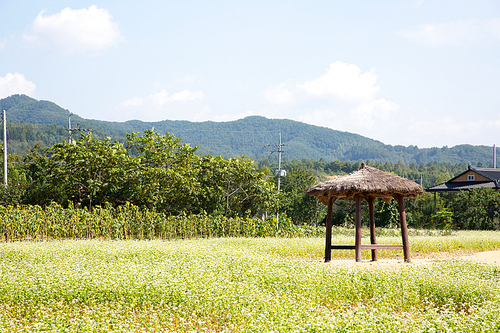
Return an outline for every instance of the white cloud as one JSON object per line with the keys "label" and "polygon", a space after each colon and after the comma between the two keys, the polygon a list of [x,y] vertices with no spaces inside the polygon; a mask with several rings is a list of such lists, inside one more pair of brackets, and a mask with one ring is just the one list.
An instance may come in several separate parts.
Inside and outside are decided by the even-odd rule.
{"label": "white cloud", "polygon": [[29,95],[33,93],[37,86],[32,82],[26,79],[24,75],[17,72],[13,74],[8,72],[4,77],[0,77],[0,98],[4,98],[14,94],[24,94]]}
{"label": "white cloud", "polygon": [[158,106],[162,106],[169,102],[181,102],[192,101],[198,99],[200,100],[204,98],[204,93],[200,90],[196,91],[184,90],[180,92],[169,95],[165,89],[164,89],[159,92],[148,96],[148,100],[154,104]]}
{"label": "white cloud", "polygon": [[422,6],[423,0],[419,0],[415,2],[412,6],[412,8],[416,9],[420,8],[421,4]]}
{"label": "white cloud", "polygon": [[399,105],[392,102],[386,100],[382,98],[382,99],[371,101],[367,103],[361,103],[357,108],[353,110],[351,114],[356,121],[358,126],[368,128],[374,127],[376,123],[381,121],[385,122],[390,120],[390,116],[399,110]]}
{"label": "white cloud", "polygon": [[157,106],[161,106],[168,102],[168,95],[167,91],[163,89],[160,92],[149,95],[147,99],[155,105]]}
{"label": "white cloud", "polygon": [[356,65],[336,62],[330,65],[324,74],[303,83],[293,84],[285,82],[265,90],[263,96],[270,103],[265,112],[266,116],[272,115],[282,118],[285,113],[287,117],[310,124],[358,134],[390,144],[413,145],[417,142],[420,147],[453,146],[457,144],[484,144],[488,142],[494,143],[500,131],[500,114],[492,117],[482,118],[478,114],[473,120],[468,113],[466,119],[458,113],[442,116],[435,111],[415,110],[398,104],[380,95],[382,90],[378,85],[374,69],[364,73]]}
{"label": "white cloud", "polygon": [[141,106],[143,103],[143,99],[138,97],[133,97],[133,98],[126,100],[123,102],[122,103],[123,106]]}
{"label": "white cloud", "polygon": [[[373,109],[370,105],[364,105],[352,112],[345,112],[341,110],[329,109],[316,110],[300,114],[298,120],[314,125],[327,127],[337,130],[355,133],[378,140],[386,144],[399,145],[413,145],[417,143],[420,148],[431,147],[454,146],[459,144],[486,145],[498,144],[497,134],[500,130],[500,113],[490,119],[479,118],[472,120],[464,119],[454,115],[439,116],[431,112],[416,112],[408,110],[400,111],[401,107],[385,100],[374,101]],[[413,118],[408,114],[416,114]]]}
{"label": "white cloud", "polygon": [[403,32],[402,35],[412,40],[422,43],[436,46],[438,45],[451,46],[469,44],[492,39],[496,40],[500,39],[500,18],[482,21],[474,20],[465,20],[443,23],[433,23],[421,25],[416,29],[409,31]]}
{"label": "white cloud", "polygon": [[122,102],[118,108],[120,111],[120,120],[127,119],[140,119],[144,121],[159,121],[167,119],[174,120],[207,120],[211,113],[210,108],[204,104],[205,95],[202,90],[192,91],[187,89],[170,94],[164,89],[144,97],[133,97]]}
{"label": "white cloud", "polygon": [[332,109],[324,109],[322,110],[315,110],[311,112],[307,112],[299,115],[299,121],[314,125],[328,127],[337,130],[347,130],[349,121],[348,117],[344,117],[347,115]]}
{"label": "white cloud", "polygon": [[232,121],[244,118],[250,116],[255,115],[255,113],[251,110],[250,110],[245,111],[245,112],[237,114],[229,114],[217,115],[213,117],[213,120],[219,122],[223,122]]}
{"label": "white cloud", "polygon": [[492,19],[484,23],[484,29],[486,33],[487,34],[492,36],[497,39],[500,39],[500,18],[496,18],[498,19]]}
{"label": "white cloud", "polygon": [[[447,145],[451,142],[458,144],[484,144],[485,141],[490,141],[493,145],[497,139],[496,133],[500,132],[500,115],[495,119],[477,119],[466,121],[462,121],[449,115],[437,118],[428,117],[424,119],[420,118],[414,119],[408,124],[408,132],[414,136],[421,140],[427,137],[431,137],[434,143],[433,146]],[[438,145],[434,142],[440,142]]]}
{"label": "white cloud", "polygon": [[195,92],[186,89],[180,92],[172,94],[173,95],[169,96],[168,101],[173,101],[171,102],[178,101],[176,102],[190,101],[198,99],[200,99],[200,100],[204,98],[204,94],[201,90],[193,91]]}
{"label": "white cloud", "polygon": [[187,75],[185,76],[180,78],[179,81],[179,82],[183,84],[187,84],[195,82],[197,79],[198,81],[198,77],[194,75]]}
{"label": "white cloud", "polygon": [[67,7],[57,14],[49,15],[45,15],[44,9],[39,13],[32,24],[30,31],[24,35],[25,40],[36,45],[55,49],[65,54],[69,54],[81,52],[96,52],[116,45],[124,40],[118,28],[118,24],[114,22],[111,14],[105,9],[98,8],[94,5],[86,9],[73,10]]}
{"label": "white cloud", "polygon": [[325,126],[337,130],[358,133],[362,135],[380,140],[386,138],[389,131],[392,135],[397,130],[394,125],[396,117],[400,108],[398,104],[386,100],[382,98],[365,103],[360,103],[355,109],[346,109],[330,107],[330,108],[301,113],[299,116],[299,120],[309,124],[320,126]]}
{"label": "white cloud", "polygon": [[388,124],[399,111],[399,105],[383,98],[377,98],[381,88],[376,84],[377,78],[374,67],[369,71],[364,72],[356,65],[337,61],[330,64],[323,75],[305,82],[294,85],[286,82],[267,89],[263,94],[266,100],[272,104],[286,106],[288,112],[296,113],[295,117],[306,123],[322,126],[326,126],[334,129],[366,134],[378,132]]}
{"label": "white cloud", "polygon": [[380,91],[380,87],[376,85],[377,78],[374,67],[368,72],[363,73],[359,67],[354,64],[348,64],[340,61],[336,61],[329,66],[323,75],[319,77],[294,86],[287,82],[266,89],[263,93],[264,98],[269,102],[273,104],[284,105],[290,105],[302,101],[310,100],[313,98],[330,99],[336,99],[343,102],[352,103],[369,102],[374,100],[376,94]]}
{"label": "white cloud", "polygon": [[292,90],[287,83],[283,83],[274,87],[270,87],[263,92],[264,98],[268,101],[274,104],[285,105],[292,104],[293,100],[293,94]]}
{"label": "white cloud", "polygon": [[354,64],[348,64],[337,61],[331,64],[324,75],[311,81],[307,81],[303,84],[296,85],[298,89],[303,91],[312,96],[325,97],[332,96],[347,101],[369,101],[373,99],[375,94],[379,92],[380,87],[375,85],[377,78],[372,67],[370,72],[362,73],[361,69]]}
{"label": "white cloud", "polygon": [[196,113],[193,120],[196,121],[202,121],[207,120],[212,111],[207,105],[206,105],[201,108],[201,109],[202,110],[197,113]]}

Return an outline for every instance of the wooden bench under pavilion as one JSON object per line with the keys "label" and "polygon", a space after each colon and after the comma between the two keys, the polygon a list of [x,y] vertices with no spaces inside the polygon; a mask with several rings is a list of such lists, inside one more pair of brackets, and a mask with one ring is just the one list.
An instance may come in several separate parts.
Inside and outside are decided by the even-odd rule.
{"label": "wooden bench under pavilion", "polygon": [[[370,249],[372,253],[372,260],[377,262],[377,249],[402,249],[404,254],[404,262],[411,262],[404,201],[404,197],[415,197],[424,193],[421,186],[413,181],[388,173],[366,165],[362,163],[360,168],[351,174],[320,183],[310,187],[306,191],[307,195],[317,197],[323,204],[327,205],[325,257],[325,262],[331,261],[331,249],[354,249],[356,262],[361,261],[361,249]],[[374,202],[378,197],[387,202],[394,198],[398,203],[402,237],[402,245],[381,245],[376,243],[374,211]],[[355,245],[332,245],[332,221],[333,203],[338,199],[352,199],[356,200]],[[363,199],[367,201],[369,209],[370,245],[361,245],[361,203]]]}

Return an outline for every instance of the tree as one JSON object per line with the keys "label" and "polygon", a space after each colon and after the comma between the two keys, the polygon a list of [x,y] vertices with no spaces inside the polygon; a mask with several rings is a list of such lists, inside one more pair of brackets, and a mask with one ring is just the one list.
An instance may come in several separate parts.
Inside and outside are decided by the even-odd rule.
{"label": "tree", "polygon": [[193,210],[198,185],[196,165],[198,161],[198,157],[195,153],[197,149],[189,146],[189,144],[181,144],[179,139],[169,133],[162,135],[155,133],[153,129],[145,131],[143,136],[133,133],[127,135],[127,149],[137,154],[134,172],[134,191],[132,199],[152,209],[159,210],[172,214],[178,214],[182,212],[189,212]]}
{"label": "tree", "polygon": [[199,162],[199,170],[198,179],[199,183],[197,204],[205,211],[211,214],[223,214],[226,216],[241,216],[247,214],[254,216],[267,212],[269,210],[275,210],[276,194],[273,183],[266,181],[264,172],[254,167],[253,161],[246,157],[225,159],[221,157],[215,157],[208,155],[201,158]]}
{"label": "tree", "polygon": [[90,208],[94,205],[99,205],[105,202],[115,202],[121,198],[126,190],[131,175],[130,171],[133,163],[122,143],[116,142],[110,142],[110,138],[99,140],[94,139],[90,133],[82,136],[79,141],[71,144],[64,141],[47,148],[43,151],[51,158],[49,173],[47,179],[52,192],[59,192],[58,198],[54,198],[59,202],[72,201]]}
{"label": "tree", "polygon": [[280,211],[286,214],[297,224],[301,224],[305,223],[309,224],[318,225],[325,212],[325,207],[320,201],[313,197],[307,196],[305,192],[307,188],[317,183],[317,178],[313,176],[312,171],[301,168],[292,168],[287,173],[286,177],[282,178],[281,184],[280,201]]}
{"label": "tree", "polygon": [[27,154],[23,156],[21,160],[17,165],[18,172],[23,174],[27,184],[24,192],[18,203],[38,205],[47,205],[53,200],[60,202],[58,199],[60,191],[60,186],[50,186],[48,177],[53,161],[43,154],[41,152],[39,143],[34,145],[33,149],[29,150]]}
{"label": "tree", "polygon": [[478,189],[467,190],[456,193],[451,200],[448,207],[453,214],[454,223],[456,228],[465,229],[500,230],[500,194],[497,190],[486,188],[476,188]]}
{"label": "tree", "polygon": [[389,202],[386,202],[381,199],[377,199],[374,206],[375,224],[378,227],[383,227],[394,228],[400,226],[398,205],[396,201],[391,199]]}
{"label": "tree", "polygon": [[[7,168],[8,170],[8,185],[9,186],[5,187],[3,181],[3,171],[2,174],[2,181],[0,187],[0,205],[14,205],[20,203],[29,185],[29,183],[25,175],[20,168],[22,160],[21,156],[17,154],[8,154],[7,160],[8,160]],[[3,155],[3,145],[0,151]],[[2,165],[2,170],[4,170],[3,167],[3,162]]]}

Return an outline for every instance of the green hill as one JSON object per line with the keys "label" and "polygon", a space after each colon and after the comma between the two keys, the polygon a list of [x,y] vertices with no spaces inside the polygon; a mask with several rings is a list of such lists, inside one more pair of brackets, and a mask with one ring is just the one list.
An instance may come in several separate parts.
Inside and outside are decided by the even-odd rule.
{"label": "green hill", "polygon": [[[232,157],[246,155],[255,159],[268,157],[271,151],[277,148],[272,146],[278,144],[278,135],[281,131],[284,155],[287,159],[342,160],[354,161],[365,160],[384,161],[421,164],[434,161],[456,163],[481,163],[486,166],[492,163],[492,147],[484,146],[460,145],[450,148],[419,148],[415,146],[391,146],[359,135],[284,119],[268,119],[264,117],[253,116],[231,122],[198,122],[165,120],[158,122],[144,122],[136,120],[121,122],[109,122],[82,118],[77,115],[71,115],[73,127],[89,128],[96,137],[110,136],[117,140],[123,140],[126,133],[140,132],[153,127],[160,133],[169,132],[193,146],[200,146],[199,153]],[[0,109],[7,110],[9,143],[9,151],[23,153],[37,141],[46,146],[67,138],[68,119],[70,112],[49,101],[39,101],[24,95],[13,95],[0,101]]]}

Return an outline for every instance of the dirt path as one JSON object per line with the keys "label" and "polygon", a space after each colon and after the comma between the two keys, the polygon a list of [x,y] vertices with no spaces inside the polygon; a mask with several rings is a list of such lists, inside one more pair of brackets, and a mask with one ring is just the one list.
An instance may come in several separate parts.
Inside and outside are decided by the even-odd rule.
{"label": "dirt path", "polygon": [[472,261],[489,263],[490,264],[500,265],[500,251],[489,251],[485,252],[479,252],[471,255],[458,257],[461,259]]}
{"label": "dirt path", "polygon": [[[500,266],[500,251],[488,251],[486,252],[481,252],[463,256],[442,258],[413,258],[410,264],[419,265],[423,265],[442,260],[455,259],[468,260],[466,261],[485,263]],[[338,266],[343,266],[347,268],[352,267],[381,268],[387,268],[399,266],[403,263],[403,259],[380,259],[376,262],[372,262],[371,260],[364,260],[360,262],[356,262],[352,259],[343,259],[339,260],[333,260],[328,264]]]}

